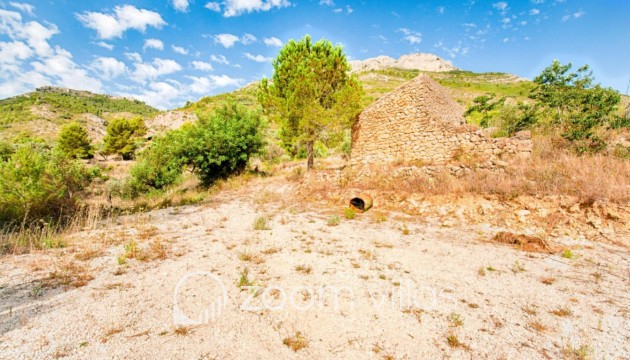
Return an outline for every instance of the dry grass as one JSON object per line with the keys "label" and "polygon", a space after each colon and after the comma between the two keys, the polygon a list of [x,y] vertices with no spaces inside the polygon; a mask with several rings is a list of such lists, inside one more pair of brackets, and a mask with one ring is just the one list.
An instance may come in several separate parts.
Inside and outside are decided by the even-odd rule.
{"label": "dry grass", "polygon": [[61,286],[68,287],[81,287],[86,285],[94,278],[90,273],[88,268],[73,261],[67,261],[69,262],[64,262],[57,266],[54,270],[49,273],[48,278],[44,281],[43,285],[47,287],[57,287]]}
{"label": "dry grass", "polygon": [[449,170],[438,171],[432,176],[416,171],[404,176],[393,176],[399,168],[396,164],[374,167],[369,171],[370,175],[356,179],[358,169],[347,169],[342,173],[339,183],[328,181],[311,181],[303,187],[305,197],[314,199],[333,198],[346,188],[359,188],[366,191],[377,190],[383,193],[391,193],[400,198],[419,193],[427,195],[467,194],[496,195],[509,199],[524,195],[537,196],[565,195],[577,197],[583,201],[607,200],[623,204],[630,200],[630,162],[626,160],[604,155],[587,155],[579,156],[554,144],[549,137],[534,137],[534,151],[529,159],[511,159],[508,167],[502,172],[477,169],[473,166],[469,174],[458,177],[451,176]]}
{"label": "dry grass", "polygon": [[283,339],[283,344],[290,348],[291,349],[295,352],[296,352],[304,348],[308,347],[308,342],[304,336],[298,331],[299,332],[296,332],[294,336],[287,337]]}
{"label": "dry grass", "polygon": [[101,204],[86,206],[79,210],[70,218],[66,218],[56,223],[47,223],[42,220],[33,221],[22,226],[19,224],[8,225],[0,229],[0,255],[5,254],[22,254],[31,252],[37,250],[44,250],[54,248],[60,248],[68,245],[67,240],[70,234],[85,230],[93,230],[102,227],[108,226],[112,213]]}
{"label": "dry grass", "polygon": [[537,321],[532,321],[528,323],[528,326],[532,329],[538,332],[543,332],[547,331],[547,327],[539,321],[535,320]]}

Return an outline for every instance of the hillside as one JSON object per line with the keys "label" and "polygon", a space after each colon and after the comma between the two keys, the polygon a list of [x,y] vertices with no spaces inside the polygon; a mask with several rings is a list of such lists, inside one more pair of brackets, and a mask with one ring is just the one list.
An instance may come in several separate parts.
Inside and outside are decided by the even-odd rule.
{"label": "hillside", "polygon": [[142,116],[146,118],[159,114],[158,110],[138,100],[99,94],[83,91],[51,87],[42,87],[33,92],[11,98],[0,100],[0,138],[9,139],[19,134],[27,134],[44,138],[54,138],[62,125],[71,121],[77,121],[84,124],[93,138],[98,140],[103,137],[105,133],[106,121],[116,117],[125,117]]}

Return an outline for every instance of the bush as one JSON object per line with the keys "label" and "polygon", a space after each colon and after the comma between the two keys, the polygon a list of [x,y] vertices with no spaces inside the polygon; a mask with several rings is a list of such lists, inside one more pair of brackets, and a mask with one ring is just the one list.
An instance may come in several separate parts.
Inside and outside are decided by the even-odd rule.
{"label": "bush", "polygon": [[131,160],[134,156],[135,152],[141,141],[141,138],[146,134],[147,130],[144,121],[141,117],[136,117],[131,119],[126,119],[122,118],[113,120],[107,127],[107,133],[104,139],[103,138],[104,144],[103,153],[106,155],[114,154],[119,155],[125,160]]}
{"label": "bush", "polygon": [[181,153],[181,161],[192,168],[192,170],[206,186],[221,178],[226,178],[230,175],[244,170],[250,157],[260,151],[265,144],[262,129],[264,125],[259,114],[243,109],[232,103],[217,110],[210,116],[201,116],[197,124],[182,129],[182,135],[185,140]]}
{"label": "bush", "polygon": [[79,161],[71,159],[59,152],[53,152],[44,145],[32,141],[16,145],[15,152],[4,162],[0,162],[0,226],[8,223],[23,222],[32,219],[59,220],[62,215],[71,215],[77,208],[78,203],[76,193],[85,187],[96,174],[93,170],[87,168]]}
{"label": "bush", "polygon": [[86,159],[93,157],[93,148],[88,137],[88,134],[85,128],[80,124],[76,122],[72,122],[62,127],[59,136],[57,148],[60,152],[71,158]]}
{"label": "bush", "polygon": [[264,125],[259,115],[243,109],[233,103],[217,110],[212,115],[200,115],[197,123],[186,125],[179,129],[169,132],[162,138],[155,139],[152,145],[143,153],[137,165],[132,168],[129,183],[133,195],[153,189],[161,189],[175,182],[186,166],[195,173],[205,186],[211,185],[214,181],[244,170],[250,157],[260,151],[265,144],[262,130]]}

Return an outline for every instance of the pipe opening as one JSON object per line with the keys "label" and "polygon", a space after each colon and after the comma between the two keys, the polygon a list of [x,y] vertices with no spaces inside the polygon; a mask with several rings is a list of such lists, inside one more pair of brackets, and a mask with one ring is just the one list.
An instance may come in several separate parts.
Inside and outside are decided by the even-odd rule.
{"label": "pipe opening", "polygon": [[362,199],[357,197],[350,200],[351,207],[352,206],[358,209],[358,210],[365,211],[365,201]]}
{"label": "pipe opening", "polygon": [[349,204],[350,208],[354,209],[359,212],[364,212],[370,209],[372,206],[373,201],[370,195],[363,195],[355,197],[354,197],[350,200]]}

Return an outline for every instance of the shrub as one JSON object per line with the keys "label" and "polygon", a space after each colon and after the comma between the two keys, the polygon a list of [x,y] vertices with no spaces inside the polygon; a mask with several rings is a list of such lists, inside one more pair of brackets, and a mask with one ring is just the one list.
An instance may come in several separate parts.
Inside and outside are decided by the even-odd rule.
{"label": "shrub", "polygon": [[85,128],[80,124],[76,122],[72,122],[63,126],[60,132],[57,147],[58,150],[70,158],[87,159],[93,157],[93,148],[88,137],[88,134]]}
{"label": "shrub", "polygon": [[182,161],[192,167],[193,171],[205,185],[209,185],[218,179],[225,178],[234,173],[238,173],[244,170],[250,157],[260,151],[264,145],[263,123],[259,114],[244,109],[235,103],[231,103],[222,107],[209,116],[201,115],[198,123],[194,126],[185,128],[183,135],[186,140],[182,153]]}
{"label": "shrub", "polygon": [[245,110],[233,103],[217,110],[212,115],[200,115],[200,119],[197,123],[185,125],[180,129],[169,132],[162,138],[155,139],[153,143],[142,155],[137,165],[132,168],[129,183],[132,195],[148,191],[152,189],[161,189],[174,183],[179,177],[185,167],[197,175],[205,186],[211,185],[214,181],[244,170],[251,156],[259,152],[264,147],[263,130],[264,124],[258,114]]}
{"label": "shrub", "polygon": [[77,209],[78,201],[76,193],[85,187],[97,173],[98,169],[88,169],[79,161],[71,159],[59,152],[53,152],[44,145],[33,142],[27,142],[17,145],[14,153],[4,162],[0,162],[0,225],[20,221],[24,224],[27,220],[32,219],[44,218],[48,220],[57,220],[63,215],[70,215]]}
{"label": "shrub", "polygon": [[133,157],[142,137],[146,134],[147,130],[144,121],[141,117],[137,117],[130,119],[123,119],[125,118],[114,119],[107,127],[107,133],[103,140],[104,142],[103,153],[107,155],[113,154],[120,155],[125,160],[131,160]]}

